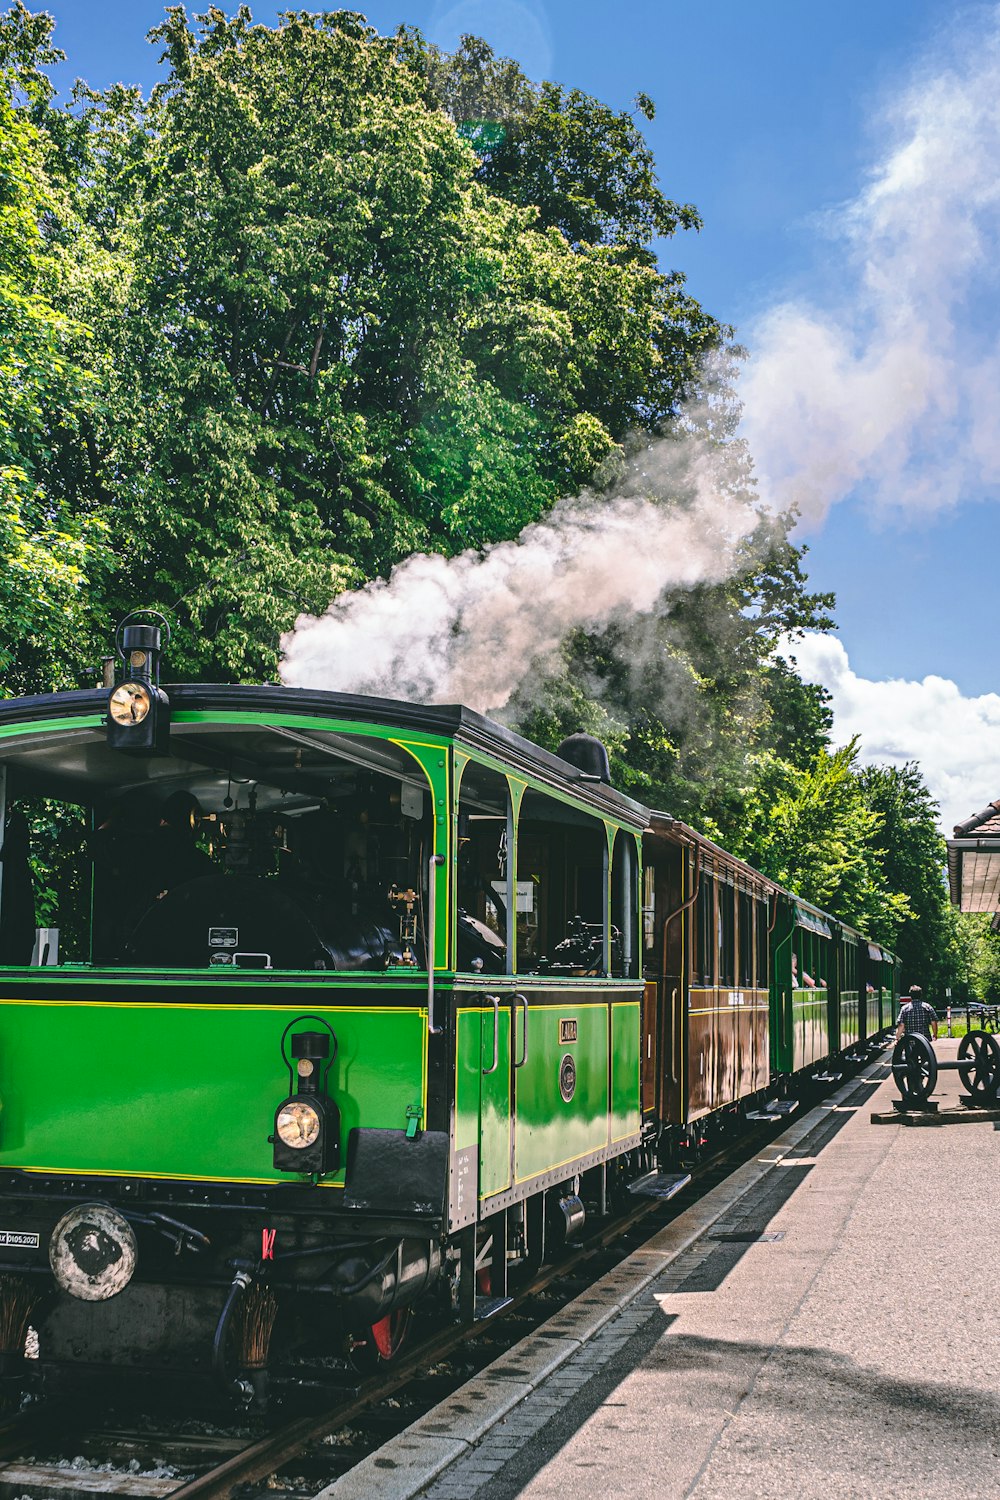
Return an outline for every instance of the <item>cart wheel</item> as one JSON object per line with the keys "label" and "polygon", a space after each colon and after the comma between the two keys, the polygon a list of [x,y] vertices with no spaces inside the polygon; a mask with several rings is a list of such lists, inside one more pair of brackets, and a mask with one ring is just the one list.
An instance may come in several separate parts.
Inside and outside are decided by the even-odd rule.
{"label": "cart wheel", "polygon": [[892,1057],[892,1071],[904,1104],[909,1107],[918,1107],[928,1100],[937,1082],[938,1070],[936,1058],[929,1041],[920,1033],[906,1034],[896,1045]]}
{"label": "cart wheel", "polygon": [[987,1035],[985,1031],[973,1030],[962,1037],[958,1048],[959,1074],[968,1093],[980,1104],[996,1099],[1000,1085],[1000,1045],[995,1036]]}

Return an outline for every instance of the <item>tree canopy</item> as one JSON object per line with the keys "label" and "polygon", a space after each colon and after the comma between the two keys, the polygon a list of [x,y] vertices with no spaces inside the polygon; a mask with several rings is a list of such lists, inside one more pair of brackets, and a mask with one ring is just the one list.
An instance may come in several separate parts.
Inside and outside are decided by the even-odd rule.
{"label": "tree canopy", "polygon": [[[541,210],[530,186],[537,151],[519,174],[509,162],[494,182],[435,94],[430,52],[414,32],[384,38],[353,12],[286,13],[273,28],[255,24],[246,6],[230,17],[214,6],[192,23],[180,5],[151,34],[168,72],[148,100],[121,86],[99,96],[80,88],[69,110],[54,109],[41,81],[33,102],[34,129],[48,133],[48,175],[74,209],[57,233],[66,269],[63,304],[89,333],[102,376],[101,394],[76,442],[50,455],[52,490],[75,490],[106,524],[117,561],[104,601],[112,614],[141,599],[178,619],[176,671],[223,678],[274,671],[278,637],[302,611],[321,611],[341,589],[382,573],[413,550],[451,552],[512,536],[582,484],[635,423],[678,404],[699,352],[721,336],[717,325],[639,250],[650,235],[694,218],[671,214],[652,183],[649,154],[636,131],[586,97],[538,95],[518,140],[544,142],[553,114],[563,113],[580,157],[602,147],[617,164],[587,233],[568,235],[565,222],[583,166],[567,166]],[[49,58],[45,21],[16,6],[2,23],[7,49],[34,56],[35,78]],[[642,180],[648,201],[644,228],[631,206]]]}
{"label": "tree canopy", "polygon": [[[418,550],[449,555],[513,538],[583,486],[609,498],[629,449],[684,436],[694,400],[713,397],[704,443],[727,458],[726,487],[753,514],[753,468],[738,442],[731,333],[693,299],[679,270],[660,265],[673,236],[700,228],[698,210],[665,194],[641,127],[655,107],[644,93],[624,112],[569,86],[533,81],[475,37],[448,56],[408,28],[383,37],[357,13],[288,11],[269,27],[213,6],[193,18],[175,4],[149,36],[162,55],[164,78],[148,98],[125,84],[53,98],[53,22],[16,1],[0,19],[0,665],[6,694],[86,682],[117,618],[136,605],[161,609],[175,624],[172,675],[225,680],[274,676],[282,631]],[[834,748],[825,694],[800,679],[786,645],[802,629],[831,629],[833,598],[811,592],[792,517],[763,515],[735,551],[728,577],[666,591],[650,614],[565,640],[562,670],[522,693],[512,706],[522,728],[549,746],[583,726],[608,739],[618,784],[703,828],[780,880],[902,949],[911,968],[940,980],[964,959],[941,893],[934,809],[916,767],[859,769],[856,745]]]}
{"label": "tree canopy", "polygon": [[49,642],[69,632],[77,643],[89,640],[87,587],[98,586],[109,562],[106,523],[75,484],[74,455],[98,402],[98,384],[88,358],[86,329],[57,304],[65,300],[71,278],[60,243],[73,209],[48,176],[46,139],[31,119],[32,105],[43,95],[32,71],[30,52],[43,41],[47,30],[34,22],[22,48],[0,42],[0,666],[8,691],[71,683],[87,657],[71,650],[53,659]]}

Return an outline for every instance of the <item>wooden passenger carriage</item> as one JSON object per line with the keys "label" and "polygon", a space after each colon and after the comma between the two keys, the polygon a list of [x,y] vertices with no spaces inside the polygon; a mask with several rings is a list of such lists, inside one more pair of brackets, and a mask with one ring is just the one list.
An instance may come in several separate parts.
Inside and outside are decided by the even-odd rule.
{"label": "wooden passenger carriage", "polygon": [[829,1078],[830,1061],[849,1053],[890,1026],[898,987],[896,960],[851,928],[790,893],[686,825],[662,813],[652,813],[645,835],[642,914],[644,980],[642,1056],[642,1104],[644,1118],[656,1123],[662,1151],[686,1152],[705,1132],[761,1105],[764,1095],[814,1075]]}
{"label": "wooden passenger carriage", "polygon": [[770,1077],[769,1054],[768,945],[777,887],[753,869],[679,821],[654,812],[646,833],[643,902],[644,966],[643,1109],[667,1127],[682,1127],[727,1107],[741,1105],[767,1090]]}

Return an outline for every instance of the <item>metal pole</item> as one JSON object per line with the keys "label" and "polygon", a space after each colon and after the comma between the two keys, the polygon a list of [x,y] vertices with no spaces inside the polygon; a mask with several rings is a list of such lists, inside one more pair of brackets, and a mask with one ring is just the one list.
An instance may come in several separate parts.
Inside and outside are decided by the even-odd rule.
{"label": "metal pole", "polygon": [[445,864],[445,857],[440,854],[434,854],[429,857],[428,866],[428,930],[425,940],[428,976],[427,982],[428,1029],[430,1034],[440,1034],[442,1028],[434,1025],[436,929],[436,873],[438,868]]}

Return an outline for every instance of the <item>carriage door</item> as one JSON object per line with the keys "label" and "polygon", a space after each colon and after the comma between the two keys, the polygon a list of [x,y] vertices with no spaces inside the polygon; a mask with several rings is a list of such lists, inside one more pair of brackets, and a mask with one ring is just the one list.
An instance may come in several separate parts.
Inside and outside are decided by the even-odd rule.
{"label": "carriage door", "polygon": [[643,1117],[656,1112],[663,1121],[680,1119],[680,1090],[677,1072],[682,1054],[680,1042],[681,987],[686,913],[682,913],[684,878],[684,857],[677,843],[648,828],[643,839],[643,857],[640,943],[644,984],[640,1041],[640,1090]]}
{"label": "carriage door", "polygon": [[479,1195],[481,1200],[508,1189],[511,1181],[511,1010],[509,999],[498,989],[485,996],[485,1009],[481,1012],[479,1170]]}
{"label": "carriage door", "polygon": [[641,1108],[644,1116],[654,1112],[657,1106],[658,1040],[659,961],[656,949],[658,907],[657,902],[657,868],[650,860],[643,868],[642,931],[644,987],[641,1029],[640,1076]]}
{"label": "carriage door", "polygon": [[455,921],[456,969],[461,981],[471,981],[463,996],[462,1017],[466,1042],[459,1050],[459,1074],[466,1081],[468,1106],[462,1117],[463,1141],[475,1127],[478,1143],[478,1199],[482,1201],[510,1188],[511,1124],[511,1001],[513,957],[513,906],[516,898],[511,872],[513,840],[512,804],[507,778],[495,769],[456,757],[458,800],[456,812],[457,852]]}

